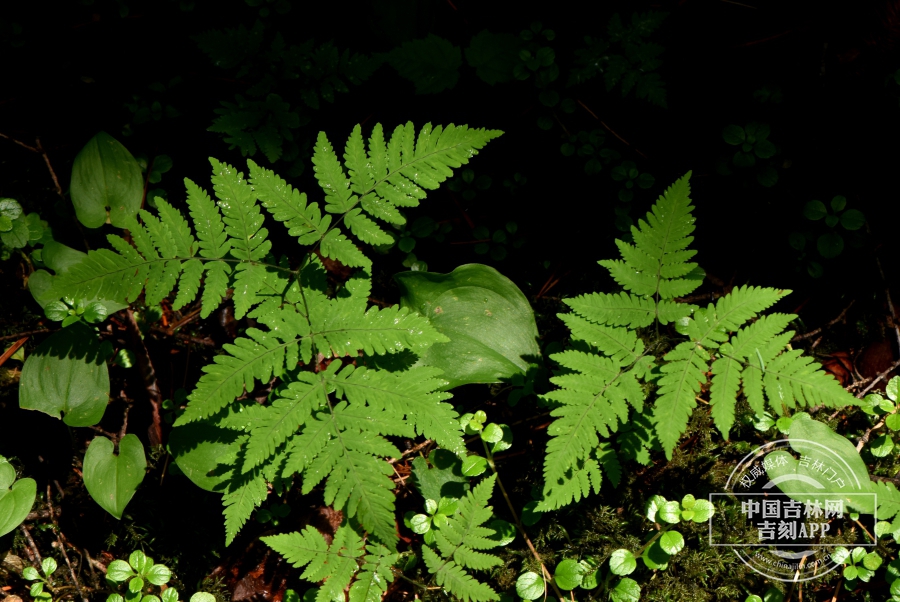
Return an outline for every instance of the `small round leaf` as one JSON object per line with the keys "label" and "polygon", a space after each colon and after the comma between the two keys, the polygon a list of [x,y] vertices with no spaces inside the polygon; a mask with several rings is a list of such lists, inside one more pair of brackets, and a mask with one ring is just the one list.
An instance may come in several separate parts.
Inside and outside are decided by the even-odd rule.
{"label": "small round leaf", "polygon": [[431,529],[431,517],[425,514],[417,514],[410,519],[410,527],[412,531],[418,534],[423,534],[427,532]]}
{"label": "small round leaf", "polygon": [[521,520],[524,525],[531,526],[537,523],[542,518],[542,512],[534,511],[538,504],[538,501],[532,501],[524,505],[521,515]]}
{"label": "small round leaf", "polygon": [[633,572],[637,565],[636,560],[631,551],[624,549],[618,549],[613,552],[610,558],[610,570],[614,575],[624,576]]}
{"label": "small round leaf", "polygon": [[804,207],[803,213],[806,218],[815,221],[826,217],[828,213],[826,207],[822,201],[817,200],[813,200],[806,203]]}
{"label": "small round leaf", "polygon": [[537,573],[529,571],[519,576],[516,582],[516,592],[520,598],[527,600],[533,600],[542,596],[545,590],[543,578]]}
{"label": "small round leaf", "polygon": [[881,435],[877,437],[870,443],[869,448],[873,456],[881,458],[890,454],[894,447],[894,443],[890,436],[886,435]]}
{"label": "small round leaf", "polygon": [[676,501],[668,501],[659,508],[658,518],[661,520],[668,523],[675,524],[681,521],[680,512],[680,504]]}
{"label": "small round leaf", "polygon": [[830,232],[820,236],[817,242],[817,248],[821,256],[827,258],[834,258],[841,254],[844,247],[844,242],[842,237],[838,234],[834,232]]}
{"label": "small round leaf", "polygon": [[580,585],[583,579],[585,572],[583,565],[574,559],[564,559],[556,568],[554,572],[554,580],[560,589],[569,590],[574,589]]}
{"label": "small round leaf", "polygon": [[865,218],[861,211],[854,209],[850,209],[841,214],[840,218],[840,222],[843,227],[848,230],[859,230],[865,223]]}
{"label": "small round leaf", "polygon": [[115,582],[123,582],[134,575],[134,572],[128,562],[121,560],[114,560],[108,565],[107,570],[106,577]]}
{"label": "small round leaf", "polygon": [[743,128],[732,124],[725,127],[723,131],[723,138],[726,143],[734,146],[742,144],[745,140],[746,136]]}
{"label": "small round leaf", "polygon": [[486,425],[481,433],[482,440],[488,443],[496,443],[502,440],[504,435],[502,427],[499,424],[491,423]]}
{"label": "small round leaf", "polygon": [[640,588],[636,581],[626,577],[619,581],[619,583],[609,592],[610,598],[613,602],[638,602],[640,598]]}
{"label": "small round leaf", "polygon": [[169,568],[161,564],[154,564],[146,573],[146,577],[149,582],[154,585],[160,586],[168,582],[171,577],[171,572]]}
{"label": "small round leaf", "polygon": [[190,602],[216,602],[216,598],[213,594],[205,592],[197,592],[190,597]]}
{"label": "small round leaf", "polygon": [[832,198],[830,203],[831,207],[835,212],[839,212],[843,210],[846,206],[847,202],[844,196],[839,195]]}
{"label": "small round leaf", "polygon": [[490,539],[497,542],[499,546],[505,546],[514,541],[516,534],[516,528],[510,523],[501,519],[495,519],[488,524],[488,527],[495,531],[494,535],[490,536]]}
{"label": "small round leaf", "polygon": [[683,537],[678,531],[666,531],[660,538],[660,545],[667,554],[673,555],[682,550],[685,542]]}

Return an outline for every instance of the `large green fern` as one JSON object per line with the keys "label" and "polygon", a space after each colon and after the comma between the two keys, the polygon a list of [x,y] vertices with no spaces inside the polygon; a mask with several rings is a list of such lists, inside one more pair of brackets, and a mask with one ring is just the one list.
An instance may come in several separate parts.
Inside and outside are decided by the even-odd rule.
{"label": "large green fern", "polygon": [[[709,402],[714,423],[726,439],[733,425],[737,398],[742,391],[752,409],[761,415],[767,405],[780,415],[798,407],[821,405],[836,407],[853,404],[855,399],[810,359],[788,345],[793,333],[785,329],[795,316],[780,314],[759,315],[789,291],[740,285],[704,309],[677,300],[697,289],[704,274],[691,260],[696,253],[689,248],[694,228],[688,174],[669,187],[646,216],[631,231],[633,243],[617,241],[622,259],[599,262],[625,291],[616,293],[595,293],[565,300],[573,312],[559,315],[571,331],[573,347],[550,357],[562,368],[551,380],[558,388],[544,396],[554,406],[544,467],[545,487],[539,510],[556,509],[599,489],[602,471],[607,465],[617,481],[619,465],[609,446],[601,443],[628,423],[629,438],[660,445],[670,459],[703,390],[709,384]],[[637,457],[634,449],[620,449],[626,457]],[[655,395],[646,409],[648,391],[655,387]],[[646,428],[645,416],[651,416],[652,432]],[[676,332],[664,332],[661,327],[671,324]]]}
{"label": "large green fern", "polygon": [[[186,180],[189,220],[167,202],[157,198],[157,214],[144,210],[127,225],[131,237],[108,236],[112,248],[90,251],[83,261],[55,277],[52,292],[58,297],[95,298],[132,302],[142,294],[150,306],[174,294],[174,309],[199,301],[202,316],[208,316],[226,297],[233,299],[236,317],[250,316],[257,322],[206,366],[176,427],[200,420],[241,434],[221,463],[229,469],[223,488],[228,543],[267,495],[268,484],[279,484],[299,474],[305,494],[323,482],[325,502],[341,509],[382,545],[393,550],[396,540],[392,468],[383,458],[401,455],[386,436],[427,437],[455,453],[463,453],[462,432],[437,370],[426,367],[397,371],[355,365],[360,358],[403,352],[421,353],[434,343],[447,341],[426,319],[399,307],[368,307],[370,261],[359,245],[380,245],[394,241],[382,224],[405,224],[402,208],[413,207],[501,132],[454,126],[414,129],[411,123],[397,127],[388,140],[378,124],[365,142],[359,125],[352,131],[340,160],[324,132],[319,134],[312,162],[325,199],[313,202],[273,173],[248,160],[249,176],[212,159],[214,200],[199,186]],[[273,255],[261,207],[286,228],[304,250],[299,266]],[[335,295],[329,294],[320,255],[361,270]],[[280,384],[267,404],[236,401],[247,391],[276,377]]]}

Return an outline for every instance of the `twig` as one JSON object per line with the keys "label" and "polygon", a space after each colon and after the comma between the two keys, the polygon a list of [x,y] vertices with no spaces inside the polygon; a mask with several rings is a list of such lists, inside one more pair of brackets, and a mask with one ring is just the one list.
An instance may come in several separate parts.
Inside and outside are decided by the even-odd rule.
{"label": "twig", "polygon": [[414,454],[427,447],[433,443],[432,439],[427,439],[427,440],[402,453],[400,457],[395,459],[393,458],[388,460],[389,464],[394,464],[398,462],[403,458],[408,455]]}
{"label": "twig", "polygon": [[55,332],[60,329],[48,329],[46,328],[34,330],[21,332],[14,334],[0,336],[0,341],[14,339],[19,339],[23,337],[28,337],[37,334]]}
{"label": "twig", "polygon": [[118,443],[119,438],[116,434],[109,432],[96,425],[90,425],[88,428],[103,435],[110,439],[115,443]]}
{"label": "twig", "polygon": [[888,369],[882,372],[875,377],[864,390],[857,394],[856,397],[859,399],[863,398],[876,384],[886,377],[889,373],[893,371],[900,366],[900,359],[891,365]]}
{"label": "twig", "polygon": [[36,138],[36,146],[35,151],[40,153],[47,167],[54,184],[57,193],[60,197],[64,198],[65,195],[49,159],[49,157],[46,151],[41,144],[40,138]]}
{"label": "twig", "polygon": [[564,597],[545,565],[543,560],[531,541],[509,496],[497,471],[492,452],[486,441],[482,438],[482,442],[489,466],[496,477],[496,481],[511,513],[517,528],[535,559],[540,565],[546,581],[553,589],[559,599],[562,600]]}
{"label": "twig", "polygon": [[856,448],[858,452],[861,451],[864,446],[869,440],[872,431],[876,430],[883,426],[885,422],[883,419],[871,427],[867,429],[858,442]]}
{"label": "twig", "polygon": [[38,149],[16,139],[1,133],[0,134],[0,138],[7,139],[18,145],[23,147],[30,151],[35,152],[40,152]]}
{"label": "twig", "polygon": [[25,550],[28,552],[29,558],[36,568],[41,566],[42,560],[40,553],[26,525],[22,524],[19,527],[24,534],[29,547]]}
{"label": "twig", "polygon": [[15,354],[28,339],[28,336],[22,338],[17,341],[6,350],[0,357],[0,367],[11,357]]}
{"label": "twig", "polygon": [[613,130],[603,121],[584,103],[579,98],[576,102],[581,106],[610,133],[627,146],[633,150],[644,159],[648,159],[648,157],[638,149],[632,145]]}
{"label": "twig", "polygon": [[66,550],[66,540],[59,527],[57,518],[56,518],[52,503],[52,492],[49,482],[47,485],[47,504],[53,526],[53,529],[58,541],[62,555],[69,569],[70,575],[77,591],[83,602],[89,602],[87,597],[84,594]]}
{"label": "twig", "polygon": [[152,423],[148,429],[150,444],[155,447],[163,444],[160,410],[162,405],[162,397],[150,357],[132,310],[130,308],[125,311],[126,319],[125,326],[131,335],[139,370],[143,379],[148,398],[151,405]]}
{"label": "twig", "polygon": [[795,335],[791,340],[791,342],[802,340],[816,336],[825,329],[830,327],[844,319],[848,311],[853,305],[855,302],[855,298],[842,310],[838,316],[823,326],[803,334]]}

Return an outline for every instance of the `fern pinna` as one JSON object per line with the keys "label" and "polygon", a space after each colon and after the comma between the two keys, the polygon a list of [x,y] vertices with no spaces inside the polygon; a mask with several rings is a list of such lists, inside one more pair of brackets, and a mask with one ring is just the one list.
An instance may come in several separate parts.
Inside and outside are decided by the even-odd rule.
{"label": "fern pinna", "polygon": [[[759,315],[790,291],[740,285],[704,309],[677,300],[699,287],[704,274],[692,260],[696,252],[690,249],[694,227],[688,174],[667,189],[647,215],[631,231],[633,242],[616,241],[622,258],[599,262],[625,291],[617,293],[592,293],[564,301],[573,312],[559,315],[571,331],[571,348],[551,356],[561,369],[551,380],[558,388],[543,396],[554,406],[544,467],[545,487],[539,510],[556,509],[599,489],[604,468],[617,482],[620,462],[612,446],[601,441],[618,432],[619,454],[628,459],[641,458],[646,449],[659,444],[669,460],[697,405],[696,399],[708,384],[711,418],[726,439],[735,420],[735,407],[740,391],[756,414],[763,414],[767,405],[779,415],[804,405],[837,407],[854,404],[855,398],[800,351],[789,348],[793,332],[784,330],[796,316],[778,313]],[[671,341],[676,333],[684,338],[672,346]],[[666,333],[660,328],[670,325],[676,332]],[[648,391],[654,391],[652,403],[648,403]]]}
{"label": "fern pinna", "polygon": [[[324,499],[358,523],[375,544],[393,550],[397,541],[390,465],[383,459],[401,454],[386,436],[427,437],[454,453],[463,453],[462,432],[437,369],[422,367],[397,370],[365,365],[372,356],[405,352],[420,353],[433,344],[447,340],[423,318],[400,307],[369,307],[370,261],[357,244],[383,245],[394,240],[382,224],[403,225],[402,208],[417,206],[422,199],[501,132],[450,125],[416,129],[408,122],[386,139],[380,124],[374,127],[366,145],[359,125],[353,129],[340,160],[324,132],[319,135],[312,160],[325,202],[314,202],[270,171],[248,160],[248,177],[231,166],[212,159],[215,202],[200,186],[186,180],[189,220],[164,200],[156,199],[157,213],[144,210],[129,224],[130,239],[109,235],[110,249],[91,251],[84,260],[54,278],[55,295],[134,302],[143,291],[146,304],[157,304],[178,289],[172,307],[180,308],[199,300],[202,316],[208,316],[226,297],[233,299],[236,317],[249,316],[257,322],[206,367],[175,427],[201,421],[238,433],[230,454],[220,460],[229,471],[223,487],[226,539],[230,543],[273,484],[277,489],[295,474],[300,476],[304,493],[324,482]],[[286,228],[306,252],[298,266],[273,255],[261,207]],[[330,295],[320,255],[360,269],[338,292]],[[278,384],[266,405],[240,399],[256,382]],[[349,534],[346,545],[356,550]]]}

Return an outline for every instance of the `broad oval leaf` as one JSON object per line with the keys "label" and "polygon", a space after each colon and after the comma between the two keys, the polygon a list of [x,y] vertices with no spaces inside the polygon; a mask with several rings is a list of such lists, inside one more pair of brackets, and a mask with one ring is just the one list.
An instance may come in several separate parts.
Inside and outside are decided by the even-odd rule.
{"label": "broad oval leaf", "polygon": [[222,485],[231,477],[228,468],[219,466],[218,459],[225,453],[240,434],[239,432],[218,427],[204,421],[198,421],[173,429],[168,440],[168,450],[185,476],[200,488],[213,492],[222,490]]}
{"label": "broad oval leaf", "polygon": [[524,374],[530,364],[535,363],[540,353],[536,340],[538,333],[531,307],[521,290],[510,280],[491,267],[479,264],[467,264],[459,267],[449,274],[409,271],[394,275],[402,290],[401,305],[415,310],[427,318],[438,331],[450,338],[450,342],[435,344],[419,360],[421,364],[438,367],[443,370],[442,378],[449,381],[448,389],[471,383],[488,383],[505,381],[517,374]]}
{"label": "broad oval leaf", "polygon": [[56,418],[62,417],[64,424],[75,427],[93,426],[100,421],[105,411],[109,398],[109,380],[108,369],[100,350],[100,344],[94,331],[85,324],[78,322],[55,333],[37,347],[26,361],[22,371],[19,392],[19,404],[21,408],[40,411]]}
{"label": "broad oval leaf", "polygon": [[0,456],[0,538],[13,530],[21,524],[31,510],[36,496],[36,482],[29,478],[15,480],[16,474],[15,469],[4,457]]}
{"label": "broad oval leaf", "polygon": [[108,221],[113,225],[122,229],[139,211],[143,194],[143,182],[140,166],[128,150],[112,136],[101,131],[86,144],[75,158],[72,170],[70,193],[78,221],[90,228],[98,228]]}
{"label": "broad oval leaf", "polygon": [[84,483],[91,497],[103,508],[119,520],[125,508],[143,479],[146,461],[142,444],[134,434],[127,434],[119,443],[118,456],[114,452],[114,444],[105,437],[94,438],[88,447],[84,460]]}

